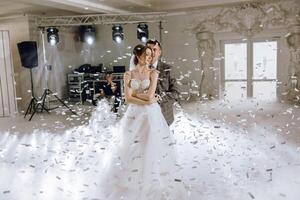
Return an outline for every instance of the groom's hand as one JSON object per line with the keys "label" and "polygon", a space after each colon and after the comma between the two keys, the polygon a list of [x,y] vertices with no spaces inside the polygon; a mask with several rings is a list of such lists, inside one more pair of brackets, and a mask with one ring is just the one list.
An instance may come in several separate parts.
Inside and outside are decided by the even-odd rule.
{"label": "groom's hand", "polygon": [[162,100],[161,96],[157,94],[155,94],[155,96],[158,100],[158,102],[161,102]]}
{"label": "groom's hand", "polygon": [[156,95],[155,97],[150,100],[149,99],[149,104],[151,104],[155,103],[159,101],[159,99]]}

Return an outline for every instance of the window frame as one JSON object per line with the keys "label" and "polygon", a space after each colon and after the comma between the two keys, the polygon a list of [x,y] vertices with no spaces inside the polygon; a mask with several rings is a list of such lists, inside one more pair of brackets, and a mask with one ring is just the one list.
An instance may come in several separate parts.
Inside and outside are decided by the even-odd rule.
{"label": "window frame", "polygon": [[[221,96],[224,97],[225,91],[225,86],[226,82],[247,82],[247,98],[252,98],[253,96],[253,82],[263,81],[264,82],[277,82],[278,78],[278,64],[279,52],[278,47],[279,43],[279,39],[273,38],[258,38],[254,39],[247,39],[225,40],[221,40],[220,43],[221,48],[221,52],[224,57],[221,61],[221,78],[220,76],[221,82]],[[254,51],[253,44],[259,42],[273,42],[273,41],[277,42],[277,46],[276,65],[276,78],[274,79],[253,79],[254,66],[253,65],[253,59]],[[246,43],[247,49],[247,75],[247,79],[227,79],[225,80],[225,45],[228,44],[233,44],[235,43]],[[276,98],[278,98],[278,87],[276,87]]]}

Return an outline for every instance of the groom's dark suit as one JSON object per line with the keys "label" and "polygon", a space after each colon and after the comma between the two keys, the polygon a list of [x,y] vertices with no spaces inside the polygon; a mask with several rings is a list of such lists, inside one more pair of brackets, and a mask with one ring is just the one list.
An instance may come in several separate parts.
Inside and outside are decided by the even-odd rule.
{"label": "groom's dark suit", "polygon": [[158,61],[157,68],[157,69],[160,73],[159,74],[157,86],[156,93],[160,95],[162,99],[159,103],[163,114],[169,126],[170,125],[174,122],[173,103],[179,98],[179,94],[178,90],[176,86],[176,79],[173,77],[171,77],[171,71],[173,67],[167,64],[160,61]]}

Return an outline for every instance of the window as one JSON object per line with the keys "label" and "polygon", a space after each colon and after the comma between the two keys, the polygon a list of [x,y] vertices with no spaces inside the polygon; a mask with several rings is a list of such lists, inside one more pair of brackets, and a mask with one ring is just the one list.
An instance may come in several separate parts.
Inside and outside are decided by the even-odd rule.
{"label": "window", "polygon": [[224,72],[225,70],[225,98],[228,99],[237,99],[246,98],[247,96],[247,43],[233,43],[231,44],[225,44],[225,67]]}
{"label": "window", "polygon": [[224,98],[228,100],[244,99],[248,97],[252,97],[256,99],[272,101],[276,100],[277,58],[277,41],[232,41],[223,43],[224,63],[222,71],[222,78]]}
{"label": "window", "polygon": [[252,77],[253,83],[253,97],[258,99],[267,100],[276,100],[276,89],[277,67],[277,44],[276,40],[271,42],[254,42],[253,45],[253,79]]}

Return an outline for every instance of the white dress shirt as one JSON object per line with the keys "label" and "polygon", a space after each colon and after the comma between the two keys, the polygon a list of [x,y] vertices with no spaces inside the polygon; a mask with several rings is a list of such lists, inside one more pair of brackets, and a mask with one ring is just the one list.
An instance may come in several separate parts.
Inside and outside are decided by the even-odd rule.
{"label": "white dress shirt", "polygon": [[153,67],[157,69],[158,61],[158,59],[156,62],[152,64]]}

